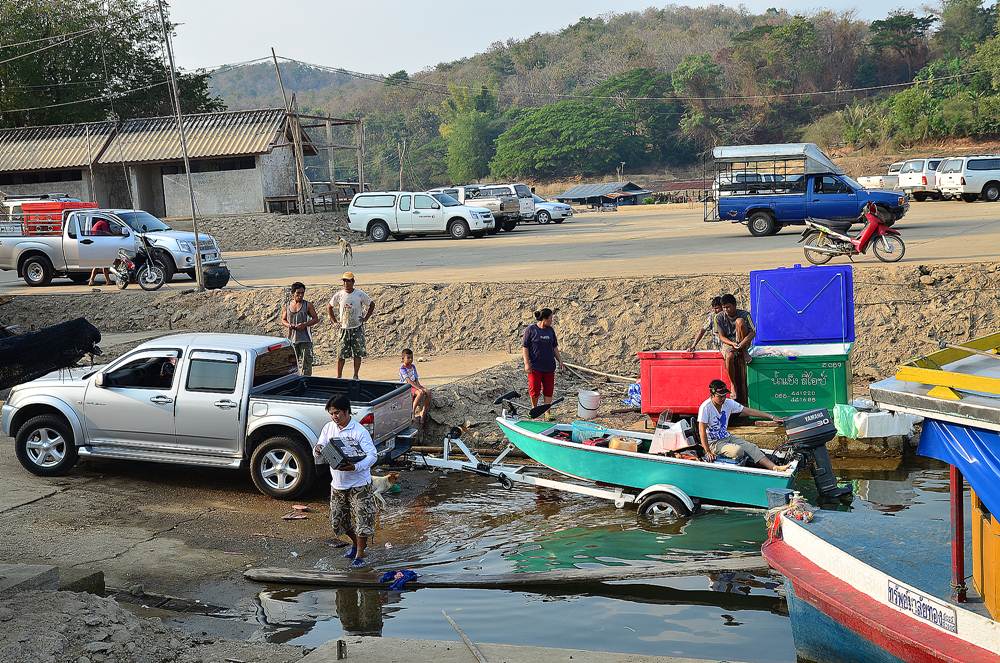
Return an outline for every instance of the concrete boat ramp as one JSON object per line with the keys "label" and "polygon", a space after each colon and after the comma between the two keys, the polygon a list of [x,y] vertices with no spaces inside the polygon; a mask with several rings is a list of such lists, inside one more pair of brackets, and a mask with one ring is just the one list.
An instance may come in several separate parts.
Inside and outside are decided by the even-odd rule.
{"label": "concrete boat ramp", "polygon": [[[321,646],[304,658],[300,663],[332,663],[338,661],[362,661],[366,663],[410,663],[414,661],[433,661],[437,663],[474,663],[481,659],[461,641],[416,640],[376,637],[349,637],[336,641],[331,641]],[[480,655],[491,663],[590,663],[709,663],[704,659],[647,656],[633,654],[480,643],[475,643]],[[341,652],[338,658],[338,641]]]}

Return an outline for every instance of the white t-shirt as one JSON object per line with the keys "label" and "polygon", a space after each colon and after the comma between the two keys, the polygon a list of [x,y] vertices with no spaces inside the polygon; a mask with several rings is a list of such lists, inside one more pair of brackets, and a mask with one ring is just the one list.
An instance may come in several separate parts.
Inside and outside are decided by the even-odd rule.
{"label": "white t-shirt", "polygon": [[369,484],[372,480],[370,469],[377,459],[377,451],[370,434],[365,428],[352,419],[348,425],[341,429],[332,421],[326,424],[322,430],[317,444],[321,449],[329,444],[330,438],[338,437],[358,444],[366,453],[365,458],[355,463],[355,471],[342,471],[330,467],[331,479],[331,487],[336,490],[344,490]]}
{"label": "white t-shirt", "polygon": [[337,309],[337,318],[342,328],[347,329],[353,329],[361,326],[363,317],[372,301],[368,294],[359,289],[354,289],[350,294],[343,290],[337,292],[330,300],[330,305]]}
{"label": "white t-shirt", "polygon": [[710,397],[700,405],[697,422],[706,424],[706,430],[710,441],[716,441],[725,439],[731,435],[727,429],[727,425],[733,416],[743,411],[743,406],[735,400],[727,398],[724,402],[720,413]]}

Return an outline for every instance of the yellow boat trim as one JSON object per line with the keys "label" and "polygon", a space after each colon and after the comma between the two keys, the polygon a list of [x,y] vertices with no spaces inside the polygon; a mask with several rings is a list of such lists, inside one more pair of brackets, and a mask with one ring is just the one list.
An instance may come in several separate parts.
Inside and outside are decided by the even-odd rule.
{"label": "yellow boat trim", "polygon": [[[943,367],[976,354],[959,348],[946,348],[909,362],[899,367],[896,374],[896,379],[907,382],[915,382],[934,386],[929,395],[948,400],[960,400],[961,396],[953,390],[973,391],[1000,395],[1000,379],[945,370]],[[1000,332],[961,344],[967,349],[996,354],[1000,349]]]}

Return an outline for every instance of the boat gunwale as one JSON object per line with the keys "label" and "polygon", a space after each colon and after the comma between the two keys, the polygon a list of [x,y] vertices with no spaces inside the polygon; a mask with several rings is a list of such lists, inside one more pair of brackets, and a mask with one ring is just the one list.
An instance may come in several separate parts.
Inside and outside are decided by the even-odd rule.
{"label": "boat gunwale", "polygon": [[[516,425],[518,421],[497,417],[496,422],[502,427],[506,426],[515,430],[520,434],[541,442],[571,449],[604,454],[617,455],[660,463],[728,472],[735,472],[787,479],[793,478],[798,469],[798,459],[794,459],[786,472],[776,472],[762,468],[733,465],[724,463],[716,464],[657,455],[647,453],[631,452],[603,447],[592,447],[573,442],[566,442],[538,433],[533,432]],[[652,439],[652,435],[618,429],[606,429],[606,433],[615,433],[633,437],[638,436],[643,438]],[[557,472],[572,476],[555,468],[545,465]],[[559,423],[553,423],[552,428],[558,427]]]}

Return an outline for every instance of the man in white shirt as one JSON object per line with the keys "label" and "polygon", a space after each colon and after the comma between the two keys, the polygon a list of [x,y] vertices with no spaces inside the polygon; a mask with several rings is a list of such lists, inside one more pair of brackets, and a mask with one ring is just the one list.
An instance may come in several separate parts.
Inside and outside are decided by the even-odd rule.
{"label": "man in white shirt", "polygon": [[722,380],[713,380],[709,386],[710,396],[699,408],[698,419],[700,438],[704,451],[704,459],[712,463],[718,455],[734,459],[746,454],[758,467],[779,472],[787,469],[787,465],[777,466],[754,444],[730,433],[726,427],[733,416],[744,413],[749,416],[768,419],[779,423],[781,418],[744,406],[729,397],[730,390]]}
{"label": "man in white shirt", "polygon": [[342,277],[343,289],[334,294],[329,303],[327,308],[331,321],[340,325],[340,344],[337,365],[337,377],[341,379],[346,359],[353,358],[355,380],[359,379],[359,373],[363,358],[367,356],[364,329],[363,325],[372,315],[375,305],[369,295],[360,289],[355,289],[355,275],[351,272],[345,272]]}
{"label": "man in white shirt", "polygon": [[374,535],[377,511],[370,469],[377,459],[377,452],[373,441],[368,431],[351,418],[351,404],[346,395],[332,397],[326,404],[326,408],[332,419],[322,430],[313,453],[318,457],[333,437],[362,448],[365,457],[353,463],[346,462],[337,467],[330,467],[331,479],[330,518],[335,535],[347,535],[351,540],[352,546],[344,557],[352,559],[351,568],[363,568],[366,564],[364,555],[369,538]]}

